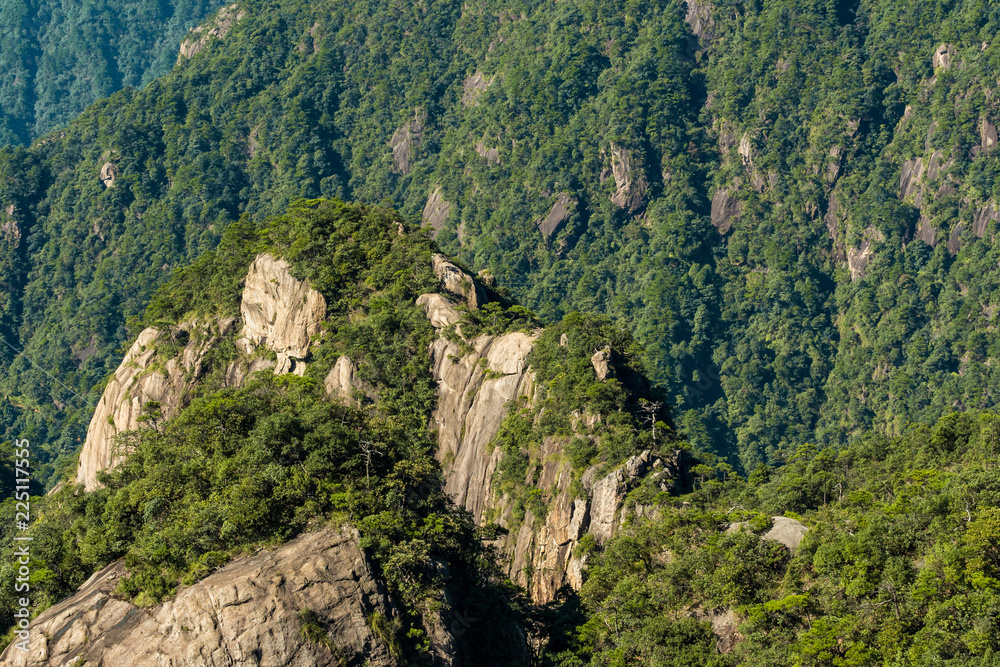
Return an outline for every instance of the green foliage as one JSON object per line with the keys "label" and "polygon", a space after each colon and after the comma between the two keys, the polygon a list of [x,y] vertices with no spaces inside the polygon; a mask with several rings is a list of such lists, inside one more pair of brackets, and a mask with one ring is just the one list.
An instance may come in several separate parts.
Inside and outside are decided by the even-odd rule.
{"label": "green foliage", "polygon": [[[805,446],[787,465],[754,474],[755,484],[733,475],[713,489],[704,488],[660,505],[658,518],[637,521],[588,558],[587,580],[580,592],[581,612],[565,640],[553,635],[547,665],[624,664],[664,651],[663,664],[676,664],[689,651],[710,665],[993,665],[998,648],[1000,589],[996,543],[1000,538],[1000,487],[993,444],[993,413],[947,415],[931,427],[913,427],[896,439],[871,434],[838,451]],[[749,531],[727,533],[727,509],[737,507],[758,517],[797,516],[810,528],[794,555],[779,543],[764,541],[758,533],[769,520]],[[733,612],[743,639],[725,656],[693,631],[701,614]],[[688,623],[693,632],[656,633],[663,623]]]}

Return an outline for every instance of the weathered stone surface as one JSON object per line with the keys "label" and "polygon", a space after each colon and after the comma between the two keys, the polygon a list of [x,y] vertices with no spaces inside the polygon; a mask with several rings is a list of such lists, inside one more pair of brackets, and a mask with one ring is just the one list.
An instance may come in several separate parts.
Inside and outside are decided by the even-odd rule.
{"label": "weathered stone surface", "polygon": [[924,167],[923,159],[919,157],[906,161],[903,165],[901,172],[899,191],[899,198],[905,198],[913,196],[916,192],[922,179]]}
{"label": "weathered stone surface", "polygon": [[357,368],[350,358],[346,356],[340,356],[324,380],[324,387],[327,394],[335,396],[355,405],[357,402],[354,396],[355,391],[365,391],[357,376]]}
{"label": "weathered stone surface", "polygon": [[991,149],[997,144],[998,138],[997,129],[995,125],[984,118],[981,118],[980,123],[981,149],[986,152]]}
{"label": "weathered stone surface", "polygon": [[937,239],[936,229],[931,225],[930,218],[926,216],[920,216],[916,237],[932,247],[936,247]]}
{"label": "weathered stone surface", "polygon": [[220,9],[217,15],[204,24],[194,28],[189,35],[181,44],[179,50],[178,62],[191,57],[204,49],[211,39],[215,38],[222,39],[228,35],[234,25],[246,16],[246,10],[239,10],[237,2]]}
{"label": "weathered stone surface", "polygon": [[435,236],[443,228],[451,209],[451,204],[444,197],[439,185],[429,195],[422,213],[422,225],[431,227],[434,231]]}
{"label": "weathered stone surface", "polygon": [[711,12],[712,7],[710,3],[703,0],[687,0],[687,7],[685,20],[691,29],[693,34],[700,39],[711,39],[711,28],[714,27],[714,20],[712,19]]}
{"label": "weathered stone surface", "polygon": [[424,308],[428,318],[434,327],[439,330],[458,323],[461,319],[461,315],[451,303],[441,295],[436,293],[431,293],[418,296],[417,305]]}
{"label": "weathered stone surface", "polygon": [[613,361],[610,347],[607,346],[595,352],[591,358],[591,362],[597,376],[600,381],[604,381],[610,378],[615,378],[617,374]]}
{"label": "weathered stone surface", "polygon": [[493,78],[487,79],[481,71],[477,71],[472,75],[468,76],[463,82],[463,93],[461,99],[461,103],[465,106],[476,106],[479,102],[480,95],[489,87],[492,82]]}
{"label": "weathered stone surface", "polygon": [[432,267],[435,273],[440,280],[442,289],[447,293],[460,299],[471,309],[475,309],[486,303],[485,293],[472,276],[447,259],[444,255],[437,253],[432,256]]}
{"label": "weathered stone surface", "polygon": [[[389,619],[398,613],[372,572],[371,566],[359,547],[357,531],[347,528],[338,531],[327,529],[302,536],[278,548],[232,562],[195,585],[181,590],[174,599],[147,610],[115,598],[112,592],[125,569],[121,560],[94,575],[74,596],[43,612],[34,622],[27,654],[10,646],[0,657],[0,665],[54,667],[84,663],[98,667],[158,665],[166,667],[218,667],[234,665],[265,665],[297,667],[332,666],[344,664],[397,665],[383,642],[370,631],[365,617],[375,611]],[[300,612],[309,609],[315,614],[317,623],[327,632],[334,650],[304,638]]]}
{"label": "weathered stone surface", "polygon": [[478,522],[492,499],[492,474],[501,452],[497,449],[488,453],[488,445],[495,435],[513,400],[520,396],[531,396],[532,378],[526,367],[526,359],[536,338],[517,331],[498,337],[480,336],[471,342],[472,352],[465,355],[456,343],[440,338],[431,345],[433,375],[438,383],[438,404],[433,416],[438,433],[438,456],[445,464],[446,490],[456,501],[471,511]]}
{"label": "weathered stone surface", "polygon": [[948,69],[951,67],[953,58],[956,52],[954,45],[948,44],[941,44],[935,51],[933,57],[933,67],[936,68]]}
{"label": "weathered stone surface", "polygon": [[312,338],[319,334],[326,311],[326,302],[322,295],[306,283],[292,277],[289,262],[265,253],[258,256],[251,265],[245,281],[241,304],[241,313],[244,325],[238,345],[244,352],[251,353],[255,347],[264,346],[276,353],[278,357],[275,374],[304,371],[304,364],[300,361],[307,357]]}
{"label": "weathered stone surface", "polygon": [[485,139],[476,143],[475,150],[478,155],[484,158],[489,162],[495,165],[499,165],[500,163],[499,152],[497,148],[487,146]]}
{"label": "weathered stone surface", "polygon": [[978,238],[983,238],[987,230],[990,221],[1000,221],[1000,211],[992,201],[988,201],[983,205],[975,210],[973,218],[973,231]]}
{"label": "weathered stone surface", "polygon": [[959,222],[954,228],[949,236],[947,246],[951,256],[955,256],[961,247],[961,235],[964,230],[964,223]]}
{"label": "weathered stone surface", "polygon": [[589,532],[593,534],[599,544],[603,544],[610,540],[619,523],[619,514],[626,495],[638,478],[646,472],[653,462],[652,454],[647,450],[629,459],[626,464],[602,478],[593,482],[591,497],[590,520]]}
{"label": "weathered stone surface", "polygon": [[570,217],[572,208],[576,205],[576,200],[571,198],[567,193],[560,193],[556,201],[545,218],[535,223],[541,232],[548,237],[555,233],[562,224],[566,220]]}
{"label": "weathered stone surface", "polygon": [[422,138],[427,117],[426,112],[417,107],[413,120],[406,122],[393,133],[390,141],[393,157],[394,169],[397,173],[410,174],[413,155],[419,146]]}
{"label": "weathered stone surface", "polygon": [[726,234],[730,229],[734,221],[740,214],[740,205],[737,199],[731,195],[730,190],[726,188],[721,188],[715,192],[712,200],[711,209],[711,224],[716,227],[720,234]]}
{"label": "weathered stone surface", "polygon": [[631,153],[627,148],[612,143],[611,148],[611,157],[612,173],[614,177],[617,189],[610,199],[615,205],[632,213],[636,212],[644,206],[647,184],[645,176],[640,165],[634,165]]}
{"label": "weathered stone surface", "polygon": [[122,460],[121,453],[114,452],[114,438],[120,433],[137,429],[146,402],[158,402],[164,418],[169,418],[184,406],[186,392],[190,384],[201,378],[203,357],[233,325],[234,319],[225,319],[215,323],[188,322],[181,324],[175,334],[183,332],[189,335],[188,341],[178,358],[168,360],[162,367],[155,370],[151,368],[155,351],[154,344],[160,337],[170,335],[152,327],[142,331],[127,353],[105,389],[92,417],[77,468],[76,482],[84,485],[87,491],[98,488],[97,472],[114,467]]}
{"label": "weathered stone surface", "polygon": [[[777,542],[783,545],[794,554],[808,530],[806,526],[797,520],[781,516],[774,516],[772,520],[772,527],[760,537],[764,540]],[[726,532],[731,533],[746,529],[748,525],[747,521],[729,524]]]}
{"label": "weathered stone surface", "polygon": [[113,187],[118,174],[118,168],[113,162],[105,162],[102,167],[99,175],[100,179],[107,188]]}

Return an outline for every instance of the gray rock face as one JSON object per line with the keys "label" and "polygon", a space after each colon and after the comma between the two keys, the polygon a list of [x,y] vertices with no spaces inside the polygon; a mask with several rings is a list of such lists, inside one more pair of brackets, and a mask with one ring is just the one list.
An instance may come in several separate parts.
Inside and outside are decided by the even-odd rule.
{"label": "gray rock face", "polygon": [[394,169],[399,174],[410,174],[413,155],[421,142],[427,117],[423,109],[417,108],[414,113],[414,119],[405,123],[395,131],[390,141],[393,157]]}
{"label": "gray rock face", "polygon": [[327,394],[337,396],[348,403],[357,405],[357,401],[354,397],[354,391],[364,391],[362,384],[356,376],[357,368],[350,358],[346,356],[340,356],[324,380],[324,387]]}
{"label": "gray rock face", "polygon": [[599,544],[603,544],[610,540],[619,524],[619,513],[624,503],[625,497],[637,481],[651,466],[653,458],[649,451],[645,451],[640,454],[632,457],[621,467],[597,481],[593,482],[589,532],[593,534]]}
{"label": "gray rock face", "polygon": [[101,180],[107,188],[113,187],[118,174],[118,169],[116,165],[111,162],[105,162],[101,168],[99,176]]}
{"label": "gray rock face", "polygon": [[184,405],[186,392],[191,383],[195,382],[202,376],[202,361],[205,355],[234,325],[233,318],[213,323],[187,322],[177,328],[189,334],[189,339],[179,357],[167,361],[165,365],[154,369],[155,342],[164,334],[152,327],[142,331],[109,381],[92,417],[78,464],[76,482],[84,485],[88,491],[98,488],[97,472],[114,467],[121,461],[123,452],[114,452],[114,438],[120,433],[137,429],[144,405],[148,402],[159,402],[164,418],[170,418]]}
{"label": "gray rock face", "polygon": [[486,303],[485,293],[476,281],[468,274],[441,254],[433,254],[432,259],[432,268],[441,282],[441,287],[443,291],[462,300],[471,309],[478,308]]}
{"label": "gray rock face", "polygon": [[720,234],[725,234],[731,229],[733,222],[740,214],[740,205],[737,199],[731,195],[730,190],[725,187],[716,191],[713,197],[711,207],[711,224],[716,227]]}
{"label": "gray rock face", "polygon": [[[180,355],[172,359],[155,359],[155,342],[168,334],[152,328],[143,331],[132,346],[106,387],[90,423],[78,465],[76,480],[89,491],[98,488],[97,472],[112,468],[122,460],[122,452],[114,452],[115,435],[138,428],[143,406],[148,402],[159,402],[165,420],[185,406],[189,391],[202,375],[202,362],[208,352],[233,330],[236,321],[233,317],[213,322],[186,322],[177,327],[178,332],[187,332],[189,339]],[[241,313],[244,323],[236,345],[249,357],[232,362],[226,373],[226,386],[239,387],[250,373],[274,367],[274,374],[305,372],[305,364],[301,361],[307,354],[313,336],[318,335],[326,307],[324,297],[304,283],[290,275],[288,262],[263,253],[256,258],[247,275],[241,306]],[[277,354],[278,364],[255,356],[261,347],[267,347]]]}
{"label": "gray rock face", "polygon": [[[366,616],[375,611],[390,619],[396,612],[359,547],[357,532],[347,528],[339,531],[327,529],[302,536],[278,548],[232,562],[196,584],[180,591],[174,599],[146,610],[114,597],[112,593],[125,568],[120,561],[95,574],[74,596],[46,610],[34,622],[27,654],[10,646],[0,657],[1,665],[43,667],[83,664],[106,667],[157,665],[167,667],[218,667],[236,665],[260,665],[308,667],[363,663],[387,667],[398,663],[366,624]],[[320,628],[328,635],[334,650],[305,638],[300,612],[311,609]]]}
{"label": "gray rock face", "polygon": [[[779,542],[794,554],[808,530],[806,526],[797,520],[781,516],[774,516],[772,520],[772,527],[762,536],[763,540]],[[743,530],[748,526],[747,522],[729,524],[726,532],[731,533]]]}
{"label": "gray rock face", "polygon": [[617,377],[617,373],[613,363],[612,354],[609,346],[606,347],[594,353],[591,359],[592,365],[599,380],[603,382],[608,379]]}
{"label": "gray rock face", "polygon": [[472,75],[468,76],[463,82],[463,93],[461,99],[461,103],[465,106],[476,106],[479,102],[479,96],[489,87],[492,82],[493,78],[487,79],[481,71],[477,71]]}
{"label": "gray rock face", "polygon": [[258,256],[251,265],[246,278],[241,304],[241,313],[244,323],[242,335],[237,344],[245,353],[252,353],[255,348],[263,346],[277,353],[276,375],[291,372],[301,374],[305,368],[301,360],[306,359],[313,337],[318,335],[326,312],[326,301],[320,293],[291,275],[289,262],[266,253]]}
{"label": "gray rock face", "polygon": [[981,149],[986,152],[991,149],[997,144],[998,138],[997,129],[995,125],[983,117],[980,121]]}
{"label": "gray rock face", "polygon": [[714,21],[711,16],[711,4],[702,0],[687,0],[687,8],[685,20],[691,29],[693,34],[700,39],[711,39],[711,28],[714,27]]}
{"label": "gray rock face", "polygon": [[444,198],[440,187],[436,187],[429,195],[422,213],[422,225],[431,227],[434,231],[435,235],[442,230],[451,210],[451,204]]}
{"label": "gray rock face", "polygon": [[246,11],[239,9],[237,2],[220,9],[217,16],[202,25],[195,27],[188,36],[181,44],[179,49],[178,62],[188,59],[204,49],[211,39],[224,39],[235,25],[246,16]]}
{"label": "gray rock face", "polygon": [[565,220],[570,217],[572,208],[577,203],[566,193],[560,193],[546,217],[536,223],[540,231],[547,237],[549,237],[558,230]]}
{"label": "gray rock face", "polygon": [[617,188],[616,192],[612,195],[611,200],[615,205],[632,213],[636,212],[644,206],[647,187],[646,179],[639,165],[634,165],[630,150],[612,143],[611,148],[611,158],[612,172]]}

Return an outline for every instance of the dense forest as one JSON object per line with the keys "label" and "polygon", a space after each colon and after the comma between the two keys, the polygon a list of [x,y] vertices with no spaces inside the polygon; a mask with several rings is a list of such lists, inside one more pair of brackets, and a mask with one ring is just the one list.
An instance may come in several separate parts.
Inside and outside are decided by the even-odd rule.
{"label": "dense forest", "polygon": [[[211,381],[180,415],[131,435],[134,454],[92,495],[65,489],[47,499],[38,560],[45,605],[66,596],[102,564],[124,557],[131,571],[119,594],[149,606],[233,556],[349,515],[394,593],[413,610],[451,585],[528,631],[540,665],[990,665],[999,647],[996,460],[997,315],[1000,310],[1000,171],[997,167],[1000,10],[980,0],[727,0],[440,2],[245,0],[223,8],[190,35],[187,30],[219,5],[122,2],[68,8],[9,3],[0,10],[5,76],[0,85],[0,442],[26,437],[36,444],[38,494],[70,476],[104,383],[143,326],[175,326],[186,316],[234,313],[246,265],[255,252],[278,248],[326,296],[336,325],[321,358],[346,351],[370,361],[380,413],[330,406],[313,377],[260,379],[238,390]],[[580,411],[602,416],[600,440],[572,439],[563,454],[573,463],[574,484],[589,465],[606,471],[644,449],[682,451],[686,469],[672,493],[649,481],[630,493],[630,507],[643,507],[608,544],[582,543],[586,582],[550,605],[533,608],[503,579],[483,532],[440,491],[441,472],[425,430],[435,397],[425,352],[433,333],[412,299],[435,282],[425,260],[439,249],[485,278],[501,306],[463,320],[465,332],[546,328],[529,360],[546,389],[539,404],[511,410],[492,446],[500,451],[496,478],[522,518],[546,513],[541,493],[528,482],[544,437],[568,433]],[[645,421],[638,394],[594,383],[590,355],[607,343],[669,411]],[[363,468],[338,429],[347,423],[393,445],[376,469]],[[763,539],[777,515],[800,520],[810,531],[796,550]],[[722,653],[710,621],[727,612],[739,618],[740,641]],[[404,652],[419,653],[423,631],[416,613],[408,615]],[[192,442],[211,419],[227,425],[227,436]],[[365,253],[336,252],[346,238],[365,238]],[[200,477],[184,466],[196,454],[211,463]],[[266,445],[273,432],[297,445],[278,451]],[[432,559],[450,564],[454,581],[433,573]],[[379,235],[398,224],[408,231],[390,243]],[[361,283],[391,296],[351,291]]]}
{"label": "dense forest", "polygon": [[4,192],[3,308],[0,317],[8,363],[2,377],[5,429],[47,443],[50,474],[71,461],[105,376],[128,335],[125,325],[173,270],[216,245],[224,228],[243,214],[260,221],[303,195],[395,204],[410,220],[424,218],[445,250],[494,275],[503,289],[550,322],[573,310],[605,313],[633,331],[686,436],[747,472],[762,462],[777,463],[803,443],[841,444],[868,428],[896,435],[911,421],[927,422],[951,410],[991,406],[994,278],[993,82],[995,16],[981,2],[897,5],[806,2],[617,5],[594,2],[508,5],[437,3],[430,7],[285,2],[243,4],[211,21],[171,73],[139,90],[128,88],[94,105],[58,134],[0,155]]}
{"label": "dense forest", "polygon": [[76,3],[59,3],[47,1],[9,0],[0,6],[0,128],[0,145],[25,144],[66,124],[91,104],[125,87],[139,87],[168,72],[175,62],[182,37],[221,4],[203,1],[159,2],[136,0],[88,1]]}

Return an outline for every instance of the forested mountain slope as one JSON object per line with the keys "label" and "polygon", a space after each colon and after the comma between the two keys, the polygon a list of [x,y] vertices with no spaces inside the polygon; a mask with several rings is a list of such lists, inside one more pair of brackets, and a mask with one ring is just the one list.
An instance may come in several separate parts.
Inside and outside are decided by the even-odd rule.
{"label": "forested mountain slope", "polygon": [[46,444],[56,467],[69,463],[126,333],[125,316],[138,313],[170,271],[215,245],[225,227],[244,214],[259,220],[302,195],[391,203],[434,228],[442,248],[494,276],[499,285],[548,320],[574,309],[606,312],[632,331],[647,351],[649,368],[675,405],[676,422],[691,440],[751,469],[760,461],[777,461],[804,441],[840,443],[869,426],[895,434],[910,420],[928,420],[951,409],[992,405],[994,281],[993,211],[995,15],[978,3],[833,3],[792,0],[762,3],[440,2],[429,5],[282,2],[240,2],[223,37],[207,28],[168,76],[97,103],[59,134],[1,155],[4,244],[1,333],[39,366],[14,356],[1,379],[4,428]]}
{"label": "forested mountain slope", "polygon": [[169,71],[176,59],[178,46],[188,31],[222,4],[216,1],[192,0],[157,2],[138,0],[120,0],[59,3],[49,1],[7,0],[0,7],[0,69],[4,74],[0,81],[0,144],[25,144],[68,122],[92,103],[126,86],[138,87]]}

